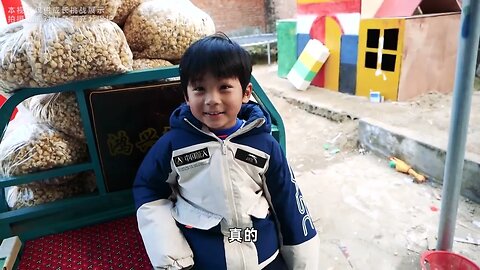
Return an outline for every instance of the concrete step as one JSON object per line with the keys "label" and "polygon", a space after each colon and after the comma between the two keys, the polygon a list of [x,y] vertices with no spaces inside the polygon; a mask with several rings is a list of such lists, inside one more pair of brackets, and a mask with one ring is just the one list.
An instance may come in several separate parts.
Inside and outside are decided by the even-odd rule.
{"label": "concrete step", "polygon": [[[444,171],[446,163],[446,147],[431,142],[427,142],[406,128],[395,127],[369,118],[364,118],[359,120],[359,141],[362,146],[376,154],[385,157],[394,156],[403,160],[412,166],[416,171],[425,175],[431,180],[441,184],[443,183]],[[480,156],[472,153],[466,152],[465,156],[463,174],[463,181],[461,189],[461,194],[471,200],[480,203]]]}

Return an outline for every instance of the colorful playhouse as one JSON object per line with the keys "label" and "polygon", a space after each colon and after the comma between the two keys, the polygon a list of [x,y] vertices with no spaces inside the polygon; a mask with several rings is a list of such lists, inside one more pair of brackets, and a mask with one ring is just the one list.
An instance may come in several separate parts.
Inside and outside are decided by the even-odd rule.
{"label": "colorful playhouse", "polygon": [[404,101],[431,91],[446,93],[453,91],[458,35],[460,26],[460,8],[455,0],[449,1],[419,0],[404,2],[393,0],[385,0],[376,14],[377,18],[367,19],[362,19],[360,23],[358,49],[356,95],[367,96],[373,91],[379,91],[386,99]]}
{"label": "colorful playhouse", "polygon": [[[453,91],[455,63],[456,65],[457,40],[460,29],[460,4],[455,0],[414,0],[410,1],[396,0],[378,0],[372,1],[346,0],[297,0],[297,12],[296,25],[289,21],[290,33],[292,27],[296,26],[296,39],[290,35],[288,40],[296,40],[295,46],[289,46],[289,63],[280,67],[284,70],[292,68],[309,39],[317,39],[328,48],[330,55],[310,84],[312,85],[353,95],[369,96],[371,92],[377,92],[387,100],[404,101],[431,91],[446,93]],[[279,66],[287,62],[285,52],[279,51]],[[296,55],[297,59],[291,59]]]}

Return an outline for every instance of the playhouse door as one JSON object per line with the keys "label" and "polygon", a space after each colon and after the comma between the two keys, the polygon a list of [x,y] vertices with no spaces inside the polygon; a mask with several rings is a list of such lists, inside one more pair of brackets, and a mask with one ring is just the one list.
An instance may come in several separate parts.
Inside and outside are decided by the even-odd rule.
{"label": "playhouse door", "polygon": [[387,100],[397,100],[400,74],[400,68],[403,49],[404,19],[378,19],[371,19],[361,20],[360,25],[358,51],[357,74],[357,85],[356,94],[362,96],[369,96],[371,91],[379,91]]}

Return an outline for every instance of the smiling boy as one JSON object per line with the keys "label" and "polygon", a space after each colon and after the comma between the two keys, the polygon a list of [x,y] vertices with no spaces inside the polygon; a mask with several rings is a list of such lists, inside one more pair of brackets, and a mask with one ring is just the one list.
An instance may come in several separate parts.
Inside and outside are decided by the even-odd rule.
{"label": "smiling boy", "polygon": [[133,189],[137,212],[138,225],[148,255],[155,269],[188,269],[205,270],[240,269],[244,270],[261,269],[277,270],[288,269],[318,270],[318,236],[292,172],[279,145],[271,134],[271,124],[269,115],[262,107],[250,100],[252,89],[250,81],[252,67],[249,53],[221,33],[198,40],[188,48],[180,62],[180,79],[186,102],[174,111],[170,119],[171,130],[159,139],[146,156],[137,174]]}

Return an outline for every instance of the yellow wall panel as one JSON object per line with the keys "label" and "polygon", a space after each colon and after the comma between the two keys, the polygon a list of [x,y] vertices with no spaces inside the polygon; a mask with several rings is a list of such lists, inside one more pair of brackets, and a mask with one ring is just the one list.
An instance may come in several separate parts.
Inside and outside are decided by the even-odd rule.
{"label": "yellow wall panel", "polygon": [[[369,96],[370,91],[379,91],[387,100],[397,100],[402,57],[403,53],[404,28],[405,23],[404,19],[389,19],[380,18],[376,19],[362,19],[360,23],[358,52],[357,71],[356,95],[363,96]],[[380,38],[384,37],[384,29],[399,28],[397,48],[397,51],[387,50],[380,50],[380,54],[378,53],[379,49],[377,48],[366,48],[368,29],[380,29]],[[395,54],[396,57],[394,72],[381,70],[381,61],[384,53]],[[377,60],[376,68],[365,68],[366,51],[377,53]]]}
{"label": "yellow wall panel", "polygon": [[327,16],[325,22],[325,46],[330,50],[330,55],[325,64],[325,88],[336,91],[338,91],[339,87],[340,63],[340,49],[342,30],[341,26],[336,18],[334,17]]}

